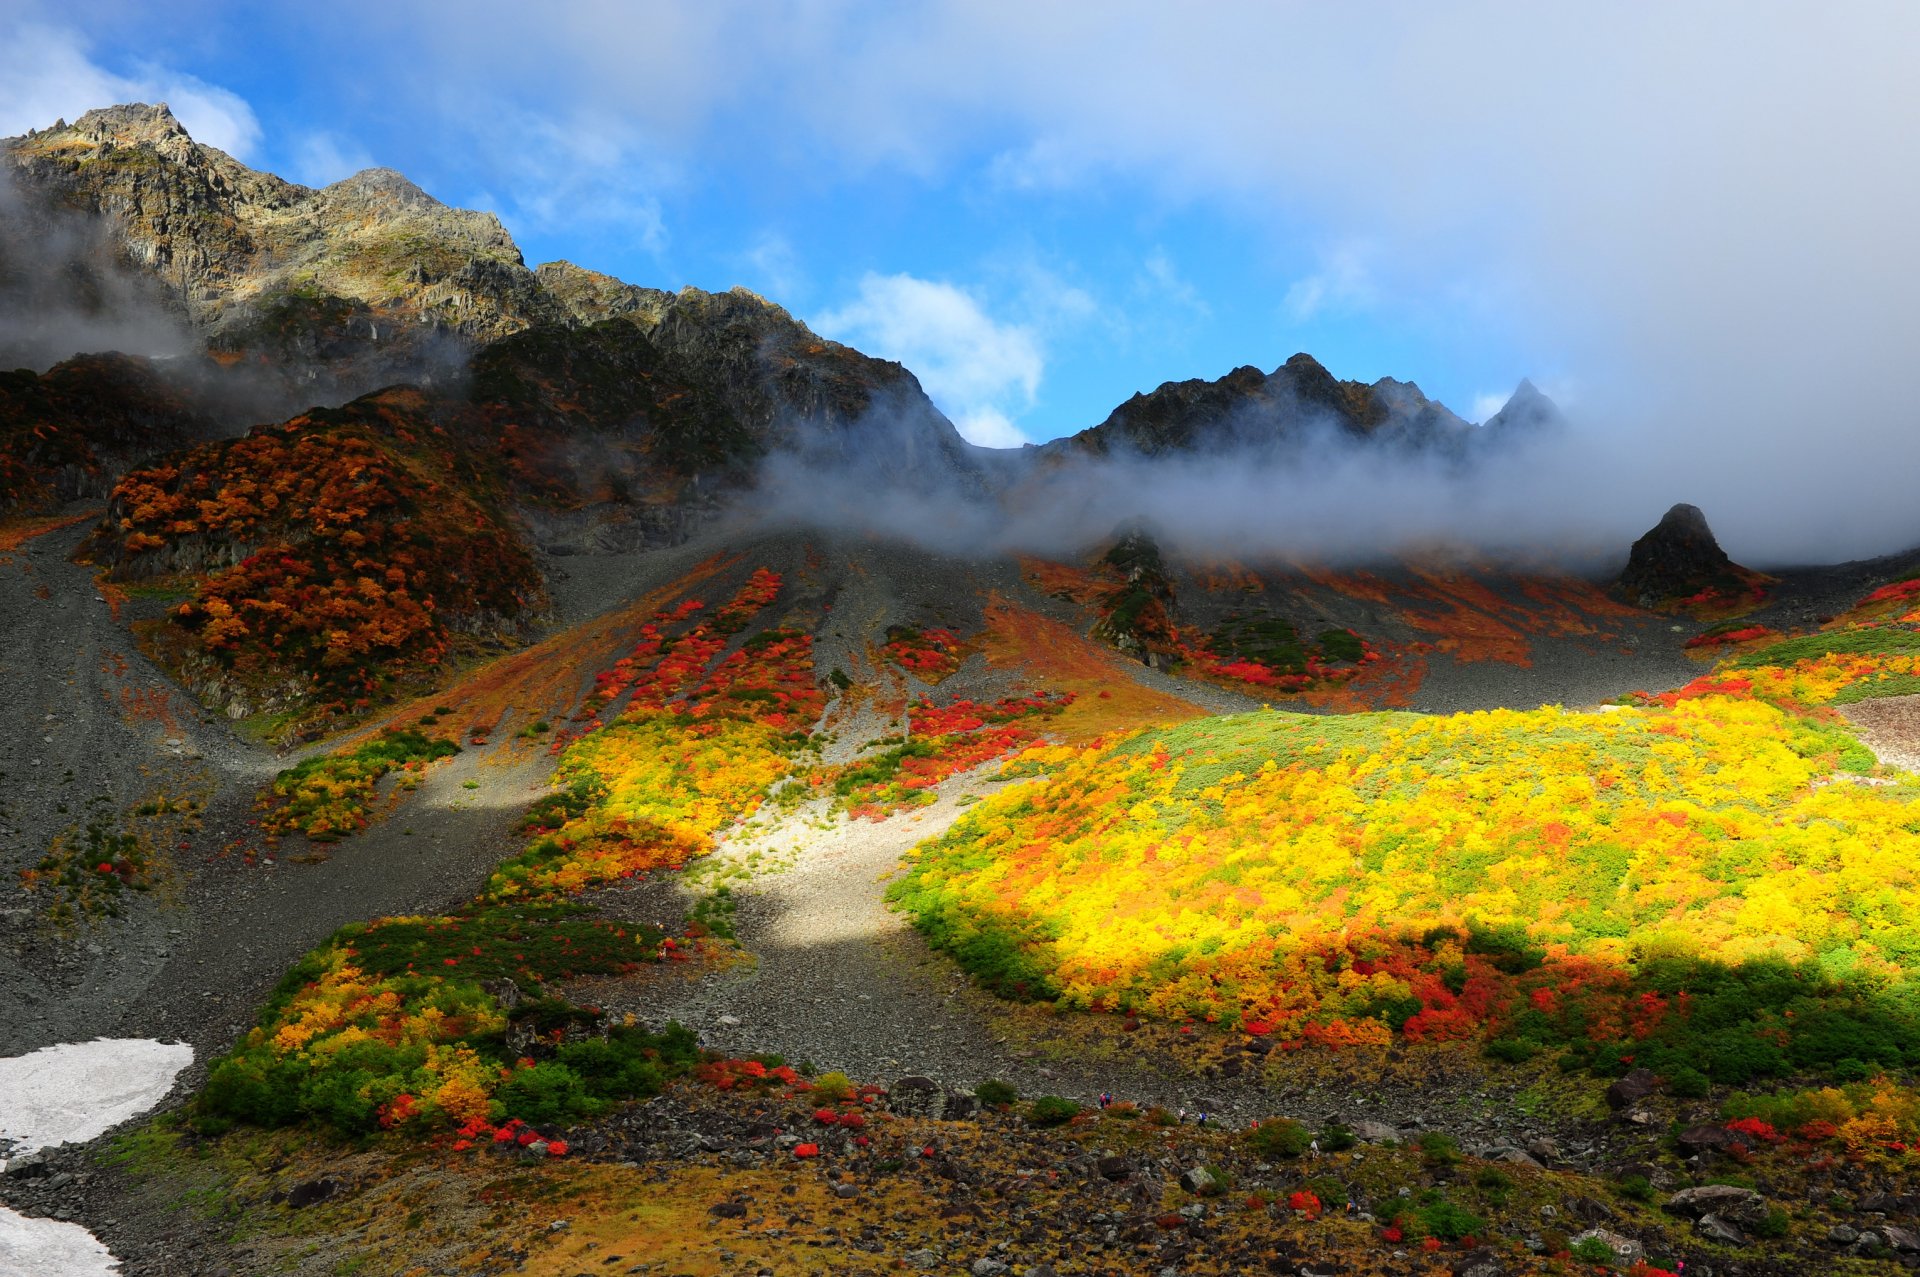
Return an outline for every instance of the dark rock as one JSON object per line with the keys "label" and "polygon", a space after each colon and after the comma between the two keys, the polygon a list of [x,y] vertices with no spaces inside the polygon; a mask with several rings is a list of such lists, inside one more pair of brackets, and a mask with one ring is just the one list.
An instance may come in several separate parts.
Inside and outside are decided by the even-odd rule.
{"label": "dark rock", "polygon": [[8,1159],[4,1173],[9,1179],[30,1179],[42,1177],[49,1173],[48,1159],[45,1152],[37,1150]]}
{"label": "dark rock", "polygon": [[1906,1228],[1892,1225],[1881,1225],[1879,1230],[1889,1247],[1897,1252],[1906,1253],[1920,1252],[1920,1234]]}
{"label": "dark rock", "polygon": [[1657,1088],[1656,1078],[1652,1071],[1644,1068],[1637,1068],[1610,1084],[1605,1093],[1605,1100],[1612,1109],[1618,1110],[1629,1106],[1653,1094]]}
{"label": "dark rock", "polygon": [[1586,1197],[1576,1197],[1568,1201],[1563,1209],[1569,1217],[1590,1225],[1595,1225],[1612,1220],[1614,1216],[1612,1209],[1598,1200]]}
{"label": "dark rock", "polygon": [[340,1186],[334,1179],[324,1177],[304,1182],[288,1190],[284,1203],[291,1209],[301,1209],[330,1199],[339,1191]]}
{"label": "dark rock", "polygon": [[1131,1175],[1131,1167],[1126,1158],[1118,1156],[1102,1156],[1097,1163],[1097,1172],[1102,1178],[1112,1182],[1120,1182],[1125,1180]]}
{"label": "dark rock", "polygon": [[1756,577],[1732,563],[1715,538],[1700,508],[1678,503],[1667,512],[1658,525],[1633,544],[1627,566],[1616,583],[1622,595],[1642,607],[1658,608],[1709,590],[1736,593],[1747,588]]}
{"label": "dark rock", "polygon": [[709,1208],[709,1214],[715,1217],[725,1219],[734,1219],[743,1218],[747,1213],[747,1207],[742,1203],[735,1201],[722,1201]]}
{"label": "dark rock", "polygon": [[1450,1270],[1452,1277],[1507,1277],[1507,1270],[1501,1262],[1496,1252],[1488,1248],[1481,1248],[1469,1252],[1455,1259]]}
{"label": "dark rock", "polygon": [[1710,1213],[1700,1217],[1695,1226],[1695,1231],[1705,1239],[1730,1245],[1745,1245],[1747,1238],[1743,1231],[1731,1221]]}
{"label": "dark rock", "polygon": [[1832,1227],[1828,1232],[1827,1239],[1830,1244],[1842,1247],[1851,1245],[1859,1239],[1860,1234],[1858,1230],[1844,1224]]}
{"label": "dark rock", "polygon": [[1724,1152],[1735,1144],[1743,1143],[1738,1134],[1718,1124],[1697,1124],[1686,1128],[1677,1135],[1676,1141],[1684,1154],[1693,1155],[1710,1152]]}

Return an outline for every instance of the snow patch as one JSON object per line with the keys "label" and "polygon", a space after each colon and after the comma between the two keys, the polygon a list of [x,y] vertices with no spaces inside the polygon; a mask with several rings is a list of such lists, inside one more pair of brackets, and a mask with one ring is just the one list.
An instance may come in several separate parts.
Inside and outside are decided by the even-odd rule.
{"label": "snow patch", "polygon": [[[190,1046],[147,1040],[101,1040],[77,1044],[63,1044],[15,1057],[0,1058],[0,1150],[15,1156],[63,1143],[88,1140],[153,1107],[168,1094],[178,1073],[193,1060]],[[75,1224],[24,1216],[0,1206],[0,1277],[113,1277],[121,1271],[119,1261],[85,1229]]]}
{"label": "snow patch", "polygon": [[121,1271],[120,1264],[102,1244],[81,1226],[51,1220],[25,1217],[0,1206],[0,1277],[116,1277]]}
{"label": "snow patch", "polygon": [[21,1056],[0,1058],[0,1148],[15,1155],[68,1142],[84,1142],[148,1110],[167,1095],[177,1074],[193,1061],[191,1046],[139,1039],[101,1039],[86,1043],[57,1045]]}

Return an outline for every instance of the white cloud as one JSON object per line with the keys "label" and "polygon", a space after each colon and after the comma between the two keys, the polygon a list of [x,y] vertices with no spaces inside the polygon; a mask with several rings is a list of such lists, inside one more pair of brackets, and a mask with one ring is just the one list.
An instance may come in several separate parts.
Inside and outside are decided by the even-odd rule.
{"label": "white cloud", "polygon": [[1003,414],[993,408],[981,408],[962,413],[955,421],[956,428],[966,440],[979,446],[997,448],[1017,448],[1032,441]]}
{"label": "white cloud", "polygon": [[230,91],[158,64],[141,64],[123,75],[109,71],[90,59],[86,39],[72,30],[28,22],[17,22],[0,28],[0,135],[14,135],[64,119],[71,122],[90,109],[129,102],[167,103],[185,128],[197,140],[245,160],[254,153],[262,134],[251,106]]}
{"label": "white cloud", "polygon": [[328,185],[375,165],[370,154],[353,142],[326,131],[315,131],[301,135],[290,149],[286,176],[303,184],[317,187]]}
{"label": "white cloud", "polygon": [[1001,189],[1024,192],[1064,192],[1083,185],[1091,169],[1090,160],[1084,149],[1057,138],[1042,137],[1026,145],[996,154],[987,164],[986,172],[989,183]]}
{"label": "white cloud", "polygon": [[1328,312],[1348,312],[1364,309],[1375,303],[1377,292],[1372,273],[1368,265],[1366,248],[1354,243],[1345,243],[1322,253],[1314,273],[1296,280],[1282,299],[1282,309],[1295,324],[1305,324]]}
{"label": "white cloud", "polygon": [[1194,286],[1180,274],[1171,257],[1163,247],[1156,247],[1145,259],[1142,266],[1144,290],[1165,307],[1187,311],[1197,317],[1204,318],[1211,316],[1211,307]]}
{"label": "white cloud", "polygon": [[750,287],[782,305],[791,308],[807,287],[807,274],[791,242],[784,235],[766,230],[736,257]]}
{"label": "white cloud", "polygon": [[544,232],[571,231],[577,234],[616,232],[656,257],[666,252],[669,237],[658,191],[672,182],[669,166],[653,155],[631,128],[621,122],[593,119],[582,113],[557,113],[496,107],[477,122],[484,128],[489,177],[498,187],[475,194],[472,206],[498,211],[506,222]]}
{"label": "white cloud", "polygon": [[907,276],[869,273],[860,280],[857,297],[843,307],[817,316],[811,323],[818,331],[879,356],[901,362],[917,374],[929,396],[973,443],[1006,448],[1026,441],[1012,418],[1033,405],[1046,364],[1039,337],[1030,326],[993,320],[976,296],[952,284]]}

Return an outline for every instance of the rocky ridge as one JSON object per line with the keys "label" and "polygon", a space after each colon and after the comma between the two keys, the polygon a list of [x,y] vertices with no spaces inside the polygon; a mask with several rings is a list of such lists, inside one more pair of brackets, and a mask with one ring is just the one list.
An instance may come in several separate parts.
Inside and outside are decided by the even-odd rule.
{"label": "rocky ridge", "polygon": [[1041,454],[1065,459],[1076,456],[1157,456],[1186,453],[1287,454],[1335,440],[1460,455],[1475,437],[1475,427],[1425,395],[1416,384],[1385,378],[1372,384],[1338,379],[1309,355],[1300,352],[1270,373],[1245,365],[1214,381],[1197,379],[1165,383],[1153,391],[1133,396],[1099,425],[1042,447]]}

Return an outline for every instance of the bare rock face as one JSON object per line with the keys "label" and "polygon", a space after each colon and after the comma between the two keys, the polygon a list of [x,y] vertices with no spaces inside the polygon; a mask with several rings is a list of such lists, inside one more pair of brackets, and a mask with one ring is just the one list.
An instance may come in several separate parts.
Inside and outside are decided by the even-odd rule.
{"label": "bare rock face", "polygon": [[1040,449],[1042,455],[1158,455],[1185,453],[1280,453],[1341,440],[1459,454],[1469,446],[1476,428],[1423,394],[1416,385],[1387,378],[1372,384],[1339,380],[1310,356],[1301,352],[1268,374],[1248,365],[1214,381],[1194,380],[1166,383],[1121,405],[1102,424]]}
{"label": "bare rock face", "polygon": [[[531,270],[497,216],[448,207],[395,171],[372,168],[318,190],[285,181],[193,140],[164,105],[123,105],[90,112],[76,122],[0,142],[0,364],[44,367],[77,350],[118,349],[147,354],[213,354],[223,367],[267,384],[235,424],[286,416],[316,404],[336,405],[401,381],[459,398],[474,354],[515,338],[527,339],[505,362],[526,368],[528,355],[561,357],[540,398],[546,405],[591,403],[546,428],[632,435],[680,474],[738,467],[770,452],[789,451],[837,466],[856,461],[877,480],[977,484],[981,461],[903,367],[820,338],[783,309],[743,289],[671,293],[640,287],[560,261]],[[33,313],[39,344],[14,352],[4,314]],[[49,337],[43,315],[71,309],[72,328]],[[631,338],[604,332],[616,320]]]}
{"label": "bare rock face", "polygon": [[1733,563],[1718,543],[1699,507],[1684,503],[1674,505],[1654,528],[1633,544],[1627,566],[1616,583],[1619,592],[1639,606],[1651,608],[1666,606],[1712,591],[1735,593],[1747,589],[1757,576]]}
{"label": "bare rock face", "polygon": [[427,326],[483,341],[561,316],[561,309],[534,280],[502,224],[493,214],[448,208],[391,170],[368,170],[316,191],[249,168],[219,150],[195,142],[164,105],[132,104],[91,111],[71,125],[8,140],[3,153],[17,191],[27,201],[98,216],[111,228],[128,261],[167,284],[193,327],[209,335],[245,334],[287,302],[331,297],[365,308],[368,324]]}

